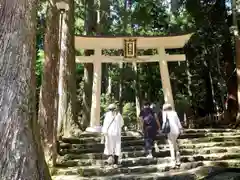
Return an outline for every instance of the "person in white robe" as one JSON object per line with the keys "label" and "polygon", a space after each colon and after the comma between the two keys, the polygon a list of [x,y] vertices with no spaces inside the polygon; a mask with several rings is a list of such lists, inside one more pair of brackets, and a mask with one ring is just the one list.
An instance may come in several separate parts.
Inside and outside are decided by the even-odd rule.
{"label": "person in white robe", "polygon": [[108,160],[109,164],[113,159],[113,163],[116,167],[118,165],[118,161],[119,157],[121,154],[121,136],[122,128],[124,124],[124,122],[121,114],[116,110],[116,106],[114,104],[110,104],[108,107],[108,111],[105,115],[104,121],[103,122],[102,133],[104,134],[105,138],[105,143],[104,154],[108,156],[109,156]]}
{"label": "person in white robe", "polygon": [[172,166],[179,166],[180,164],[180,155],[179,148],[177,142],[177,140],[180,134],[182,133],[183,129],[181,123],[177,114],[175,110],[173,110],[172,106],[169,104],[165,104],[163,105],[162,118],[163,122],[162,125],[162,129],[163,129],[166,123],[166,121],[167,117],[169,121],[170,131],[167,136],[170,151]]}

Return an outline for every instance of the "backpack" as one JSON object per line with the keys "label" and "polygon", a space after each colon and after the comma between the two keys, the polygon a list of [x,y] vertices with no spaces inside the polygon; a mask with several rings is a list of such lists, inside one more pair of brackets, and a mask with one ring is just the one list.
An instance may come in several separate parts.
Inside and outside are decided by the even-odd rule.
{"label": "backpack", "polygon": [[167,112],[166,115],[166,119],[165,123],[163,127],[162,133],[167,134],[169,134],[171,129],[170,130],[170,125],[169,120],[167,116]]}
{"label": "backpack", "polygon": [[147,115],[143,117],[144,124],[149,125],[153,124],[155,121],[155,119],[154,112],[150,110]]}

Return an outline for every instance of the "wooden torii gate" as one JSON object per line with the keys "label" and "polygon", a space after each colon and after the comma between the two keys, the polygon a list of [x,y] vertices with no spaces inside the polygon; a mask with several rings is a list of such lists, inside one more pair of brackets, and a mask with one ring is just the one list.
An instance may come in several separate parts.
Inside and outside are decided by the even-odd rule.
{"label": "wooden torii gate", "polygon": [[[92,90],[92,101],[91,112],[90,127],[87,128],[86,131],[93,132],[100,132],[100,102],[101,90],[102,70],[101,63],[118,63],[122,62],[139,63],[159,62],[160,71],[162,82],[162,86],[164,94],[164,101],[171,104],[174,108],[174,103],[171,86],[168,68],[168,62],[179,61],[185,61],[186,59],[184,54],[178,54],[170,55],[166,53],[165,49],[173,49],[182,48],[192,35],[187,33],[186,35],[172,36],[166,36],[158,37],[160,36],[148,37],[104,37],[100,36],[95,37],[83,36],[75,36],[75,49],[83,49],[87,50],[89,49],[94,50],[94,54],[91,56],[76,56],[76,63],[93,63],[94,69],[93,83]],[[107,56],[102,54],[102,49],[124,49],[124,56]],[[157,55],[147,56],[137,56],[137,49],[157,49],[158,53]]]}

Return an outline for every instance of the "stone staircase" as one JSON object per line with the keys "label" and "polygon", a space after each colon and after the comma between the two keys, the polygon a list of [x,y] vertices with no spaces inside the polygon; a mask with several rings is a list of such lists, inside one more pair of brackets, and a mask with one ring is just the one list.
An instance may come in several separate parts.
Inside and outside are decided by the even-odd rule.
{"label": "stone staircase", "polygon": [[170,153],[164,137],[159,136],[157,141],[158,147],[153,154],[154,158],[151,159],[144,157],[144,143],[140,134],[132,132],[124,132],[122,138],[122,149],[121,166],[118,168],[113,168],[105,164],[106,158],[103,154],[104,145],[100,143],[101,139],[100,135],[83,133],[77,138],[62,138],[61,142],[59,142],[59,151],[58,164],[56,168],[51,169],[53,180],[81,180],[86,179],[121,180],[126,179],[130,180],[141,179],[148,180],[152,179],[167,180],[175,179],[196,180],[209,174],[209,173],[221,171],[226,168],[233,168],[240,167],[240,130],[222,129],[190,129],[184,131],[179,140],[181,159],[181,166],[177,169],[172,169],[169,164],[170,160]]}

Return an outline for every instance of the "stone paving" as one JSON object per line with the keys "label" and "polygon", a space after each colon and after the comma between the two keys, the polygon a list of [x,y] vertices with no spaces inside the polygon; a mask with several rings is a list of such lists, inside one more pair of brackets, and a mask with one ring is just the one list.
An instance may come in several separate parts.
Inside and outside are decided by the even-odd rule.
{"label": "stone paving", "polygon": [[[240,130],[224,129],[189,129],[184,131],[184,134],[179,138],[179,142],[181,157],[181,166],[177,169],[172,169],[170,165],[169,150],[167,145],[163,136],[159,136],[157,142],[157,148],[153,158],[151,159],[144,157],[143,144],[143,140],[140,134],[132,132],[123,133],[122,142],[122,151],[121,164],[119,168],[114,168],[105,164],[106,158],[103,154],[103,144],[101,144],[101,137],[95,134],[82,134],[78,137],[68,138],[62,138],[61,142],[59,142],[59,148],[58,167],[51,169],[53,180],[83,180],[87,179],[104,180],[119,180],[123,179],[134,180],[140,179],[147,180],[159,179],[160,180],[182,180],[197,180],[205,177],[215,171],[225,168],[235,168],[240,167]],[[226,177],[232,174],[233,178],[237,178],[239,174],[235,172],[224,172],[223,176],[219,175],[213,178]]]}

